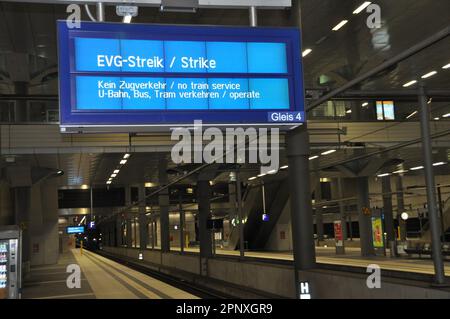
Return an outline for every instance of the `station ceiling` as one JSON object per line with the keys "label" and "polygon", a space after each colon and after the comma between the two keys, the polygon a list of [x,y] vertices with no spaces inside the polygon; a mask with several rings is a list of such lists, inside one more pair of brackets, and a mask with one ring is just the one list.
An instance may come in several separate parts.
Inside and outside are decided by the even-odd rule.
{"label": "station ceiling", "polygon": [[[382,27],[378,29],[369,29],[366,24],[367,15],[364,11],[357,15],[351,13],[364,1],[360,0],[302,0],[300,4],[302,15],[303,48],[312,50],[304,59],[305,85],[306,89],[328,90],[339,87],[354,78],[438,32],[450,24],[450,0],[380,0],[376,2],[381,8]],[[13,3],[0,1],[0,94],[37,95],[57,95],[57,63],[56,20],[66,18],[66,5]],[[434,70],[439,71],[436,75],[426,80],[427,87],[434,89],[450,89],[450,69],[445,70],[441,68],[450,62],[450,37],[443,40],[360,85],[354,90],[384,90],[401,89],[405,83]],[[83,154],[54,154],[29,156],[28,160],[40,166],[57,167],[64,170],[66,174],[61,181],[61,185],[104,184],[123,154]],[[132,21],[136,23],[165,23],[219,25],[239,25],[244,26],[249,24],[248,11],[239,9],[201,9],[194,13],[159,12],[158,8],[144,7],[139,9],[139,16]],[[134,155],[118,180],[122,184],[156,179],[158,156],[152,158],[146,153]],[[295,26],[295,14],[292,10],[260,10],[259,17],[259,26]],[[409,166],[422,160],[416,148],[412,151],[406,149],[390,155],[408,161]],[[349,157],[353,153],[343,150],[328,159],[321,158],[318,166],[326,166],[328,161],[332,162]],[[107,7],[106,21],[120,22],[121,18],[115,15],[115,7]],[[333,27],[344,19],[349,21],[339,31],[332,31]],[[446,155],[447,146],[442,145],[435,158]],[[83,19],[90,20],[83,9]]]}

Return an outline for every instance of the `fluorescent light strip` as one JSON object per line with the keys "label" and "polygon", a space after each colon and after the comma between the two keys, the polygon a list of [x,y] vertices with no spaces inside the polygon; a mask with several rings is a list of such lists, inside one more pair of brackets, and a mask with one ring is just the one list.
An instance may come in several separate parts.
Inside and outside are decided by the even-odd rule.
{"label": "fluorescent light strip", "polygon": [[337,31],[343,27],[344,25],[348,23],[348,20],[343,20],[338,24],[331,30],[336,31]]}
{"label": "fluorescent light strip", "polygon": [[302,57],[306,57],[308,55],[312,52],[312,49],[307,49],[303,51],[302,56]]}
{"label": "fluorescent light strip", "polygon": [[391,173],[393,174],[397,174],[404,173],[408,172],[408,170],[398,170]]}
{"label": "fluorescent light strip", "polygon": [[346,114],[351,114],[352,112],[352,110],[350,109],[346,111]]}
{"label": "fluorescent light strip", "polygon": [[416,166],[418,167],[414,167],[410,169],[414,171],[415,170],[419,170],[425,168],[422,166]]}
{"label": "fluorescent light strip", "polygon": [[323,155],[328,155],[337,151],[333,149],[334,150],[329,150],[322,153],[320,154]]}
{"label": "fluorescent light strip", "polygon": [[450,63],[448,64],[443,66],[442,69],[450,69]]}
{"label": "fluorescent light strip", "polygon": [[309,160],[313,160],[319,157],[318,155],[314,155],[314,156],[309,157]]}
{"label": "fluorescent light strip", "polygon": [[127,163],[127,160],[125,159],[123,160],[122,161],[121,159],[120,164],[123,165]]}
{"label": "fluorescent light strip", "polygon": [[385,174],[376,175],[379,177],[385,177],[391,175],[390,173],[383,173]]}
{"label": "fluorescent light strip", "polygon": [[450,113],[448,113],[446,114],[441,117],[446,118],[450,117]]}
{"label": "fluorescent light strip", "polygon": [[436,72],[438,71],[432,71],[428,73],[424,75],[423,74],[421,78],[424,79],[428,78],[438,73]]}
{"label": "fluorescent light strip", "polygon": [[268,174],[276,174],[278,171],[274,169],[275,170],[271,170],[266,173]]}
{"label": "fluorescent light strip", "polygon": [[128,154],[127,152],[125,155],[124,153],[123,159],[128,159],[130,156],[129,152]]}
{"label": "fluorescent light strip", "polygon": [[418,111],[415,111],[413,112],[409,115],[405,118],[408,119],[414,116],[414,115],[418,113]]}
{"label": "fluorescent light strip", "polygon": [[439,166],[447,164],[444,162],[436,162],[438,163],[434,163],[433,166]]}
{"label": "fluorescent light strip", "polygon": [[366,102],[365,102],[361,105],[364,107],[368,105],[370,103]]}
{"label": "fluorescent light strip", "polygon": [[248,178],[249,181],[257,179],[257,177],[255,176]]}
{"label": "fluorescent light strip", "polygon": [[279,168],[283,170],[284,169],[286,169],[290,166],[286,165]]}
{"label": "fluorescent light strip", "polygon": [[114,173],[112,175],[111,173],[111,178],[114,178],[118,175]]}
{"label": "fluorescent light strip", "polygon": [[258,175],[256,176],[258,177],[263,177],[267,174],[263,173]]}
{"label": "fluorescent light strip", "polygon": [[371,4],[371,2],[369,1],[367,1],[365,2],[352,12],[354,13],[352,14],[356,14],[355,15],[360,13],[361,12]]}
{"label": "fluorescent light strip", "polygon": [[114,171],[114,172],[112,173],[117,174],[121,171],[117,169],[115,170]]}
{"label": "fluorescent light strip", "polygon": [[417,80],[413,80],[409,82],[408,82],[403,85],[403,87],[408,87],[417,83]]}

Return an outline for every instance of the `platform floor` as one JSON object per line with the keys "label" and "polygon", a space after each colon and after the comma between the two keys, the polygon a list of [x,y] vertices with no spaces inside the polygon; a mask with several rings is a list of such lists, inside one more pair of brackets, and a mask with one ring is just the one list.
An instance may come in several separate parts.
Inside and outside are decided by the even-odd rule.
{"label": "platform floor", "polygon": [[[29,277],[24,281],[22,298],[45,299],[71,299],[75,298],[90,299],[198,299],[198,297],[149,276],[136,271],[118,263],[93,253],[85,250],[81,253],[79,249],[72,249],[72,250],[60,256],[59,261],[57,265],[38,267],[32,267]],[[68,289],[66,282],[69,273],[66,272],[66,267],[70,264],[78,264],[81,269],[81,288]]]}

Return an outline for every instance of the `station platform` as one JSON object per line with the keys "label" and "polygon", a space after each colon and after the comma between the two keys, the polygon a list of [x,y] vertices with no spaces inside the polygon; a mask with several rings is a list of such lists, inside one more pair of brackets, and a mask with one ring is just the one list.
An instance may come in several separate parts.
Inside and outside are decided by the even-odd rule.
{"label": "station platform", "polygon": [[[22,299],[198,299],[199,297],[144,274],[106,258],[85,250],[81,254],[80,249],[72,249],[60,256],[58,264],[49,266],[33,267],[24,282],[22,295]],[[78,264],[81,269],[81,287],[70,289],[66,283],[69,274],[66,270],[69,264]]]}

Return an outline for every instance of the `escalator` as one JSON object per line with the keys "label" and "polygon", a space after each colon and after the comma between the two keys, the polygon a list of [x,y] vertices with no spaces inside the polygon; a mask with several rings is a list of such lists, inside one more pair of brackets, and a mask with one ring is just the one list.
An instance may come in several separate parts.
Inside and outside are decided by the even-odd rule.
{"label": "escalator", "polygon": [[[286,179],[265,184],[266,212],[269,217],[268,221],[263,221],[262,217],[263,211],[262,188],[257,186],[248,188],[245,191],[243,198],[244,231],[245,249],[254,250],[262,250],[266,244],[289,198],[289,184],[287,179]],[[229,247],[233,249],[239,249],[239,228],[237,223],[232,229],[229,241]]]}

